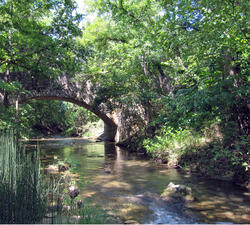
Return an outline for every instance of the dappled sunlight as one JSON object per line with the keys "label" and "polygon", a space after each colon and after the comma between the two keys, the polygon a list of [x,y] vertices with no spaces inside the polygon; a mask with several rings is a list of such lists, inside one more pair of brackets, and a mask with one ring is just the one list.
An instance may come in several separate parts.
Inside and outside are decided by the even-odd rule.
{"label": "dappled sunlight", "polygon": [[129,184],[125,182],[113,181],[103,184],[103,187],[108,188],[116,189],[121,190],[131,190],[132,188],[133,187]]}
{"label": "dappled sunlight", "polygon": [[94,197],[97,193],[97,191],[93,191],[89,190],[86,192],[86,191],[81,194],[81,196],[85,198],[89,198]]}
{"label": "dappled sunlight", "polygon": [[134,160],[130,160],[126,163],[126,167],[130,167],[139,166],[145,168],[149,168],[153,166],[149,163],[151,162],[146,161]]}
{"label": "dappled sunlight", "polygon": [[151,212],[150,211],[146,206],[130,204],[128,203],[126,204],[125,204],[123,209],[121,209],[121,216],[122,216],[128,220],[132,220],[137,221],[137,219],[146,215],[149,215],[147,214]]}

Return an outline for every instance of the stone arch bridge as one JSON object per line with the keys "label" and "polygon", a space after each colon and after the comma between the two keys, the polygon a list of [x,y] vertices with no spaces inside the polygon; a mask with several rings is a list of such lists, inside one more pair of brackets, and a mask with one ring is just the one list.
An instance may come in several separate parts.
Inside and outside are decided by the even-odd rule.
{"label": "stone arch bridge", "polygon": [[117,113],[115,113],[109,109],[106,104],[101,101],[97,93],[98,89],[98,85],[93,85],[90,81],[82,82],[78,82],[77,78],[71,78],[64,73],[55,79],[54,80],[50,79],[39,80],[36,78],[28,75],[23,72],[12,72],[7,75],[0,73],[0,80],[4,82],[11,82],[16,81],[21,85],[20,90],[16,93],[11,94],[0,90],[0,103],[6,105],[17,104],[22,104],[34,99],[37,100],[60,100],[70,102],[85,108],[92,112],[104,121],[104,132],[99,138],[104,141],[114,141],[118,142],[121,138],[119,134],[119,123]]}

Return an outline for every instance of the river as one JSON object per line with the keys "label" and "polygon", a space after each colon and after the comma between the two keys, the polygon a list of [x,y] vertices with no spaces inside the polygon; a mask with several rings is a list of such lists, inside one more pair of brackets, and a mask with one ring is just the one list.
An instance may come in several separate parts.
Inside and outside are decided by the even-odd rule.
{"label": "river", "polygon": [[[239,186],[234,185],[228,182],[213,180],[183,171],[174,169],[168,169],[164,166],[158,166],[149,160],[143,159],[139,156],[117,147],[113,144],[103,143],[97,143],[93,141],[77,138],[54,138],[50,139],[40,139],[27,142],[28,146],[31,148],[39,144],[43,164],[47,165],[59,160],[65,160],[70,161],[78,165],[76,171],[80,179],[84,179],[86,183],[80,192],[81,198],[90,200],[94,204],[107,211],[109,215],[113,216],[115,223],[132,223],[157,224],[161,223],[166,224],[209,223],[250,223],[250,195],[249,190]],[[171,181],[175,184],[183,184],[191,187],[193,192],[197,199],[196,201],[185,204],[174,202],[163,201],[159,196]]]}

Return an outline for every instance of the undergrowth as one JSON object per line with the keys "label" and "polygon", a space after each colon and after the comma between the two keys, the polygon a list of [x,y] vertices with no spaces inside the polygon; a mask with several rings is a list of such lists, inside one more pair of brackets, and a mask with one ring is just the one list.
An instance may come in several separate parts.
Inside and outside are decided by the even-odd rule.
{"label": "undergrowth", "polygon": [[207,128],[201,132],[198,133],[188,129],[180,130],[175,130],[170,127],[162,127],[158,133],[152,138],[145,139],[143,145],[146,149],[148,154],[149,154],[156,160],[166,163],[170,166],[178,166],[182,168],[188,168],[193,171],[197,171],[205,175],[215,178],[234,181],[240,183],[248,182],[249,178],[250,163],[249,160],[250,139],[248,135],[243,135],[236,137],[230,136],[228,135],[226,140],[218,131],[218,126],[213,125],[210,129]]}

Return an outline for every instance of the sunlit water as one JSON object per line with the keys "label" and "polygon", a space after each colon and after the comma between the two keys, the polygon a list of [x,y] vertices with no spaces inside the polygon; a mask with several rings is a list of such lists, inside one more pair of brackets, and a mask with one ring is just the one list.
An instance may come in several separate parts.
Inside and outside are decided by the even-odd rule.
{"label": "sunlit water", "polygon": [[[81,139],[66,138],[62,139],[48,139],[29,142],[29,148],[39,143],[43,163],[48,165],[58,160],[67,160],[79,164],[75,172],[79,175],[78,179],[83,179],[88,182],[81,190],[81,198],[91,200],[92,204],[95,204],[106,210],[108,214],[113,216],[115,223],[151,223],[155,224],[162,223],[172,224],[195,223],[250,223],[250,194],[247,189],[233,185],[227,182],[222,182],[215,180],[211,180],[182,172],[178,170],[156,166],[153,162],[141,159],[137,156],[119,148],[111,144],[97,143]],[[168,185],[170,181],[176,184],[184,184],[190,187],[197,198],[196,201],[184,205],[178,202],[171,202],[163,201],[159,196]]]}

